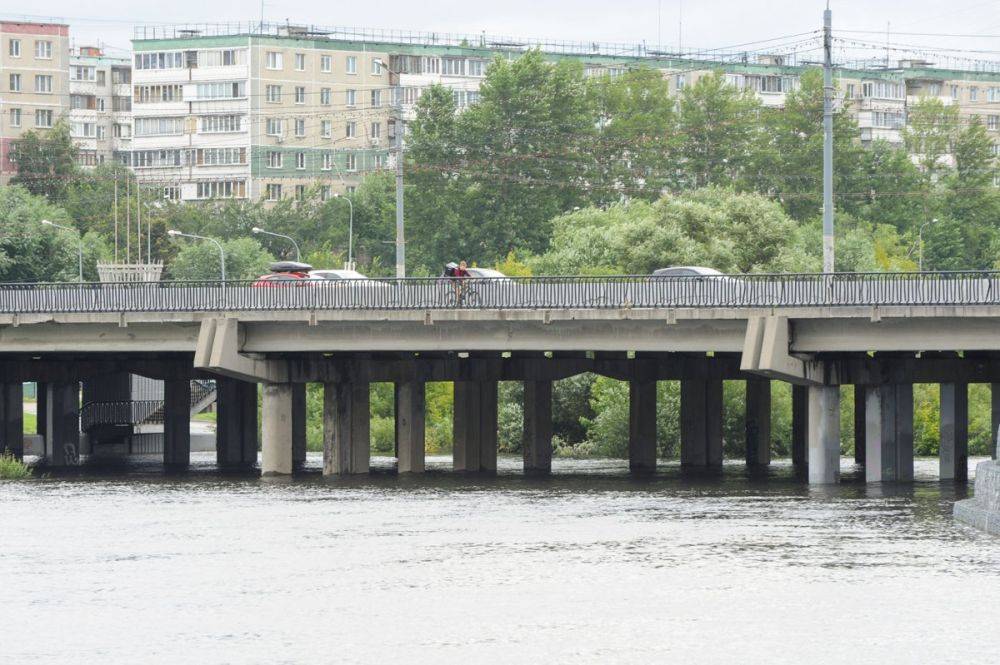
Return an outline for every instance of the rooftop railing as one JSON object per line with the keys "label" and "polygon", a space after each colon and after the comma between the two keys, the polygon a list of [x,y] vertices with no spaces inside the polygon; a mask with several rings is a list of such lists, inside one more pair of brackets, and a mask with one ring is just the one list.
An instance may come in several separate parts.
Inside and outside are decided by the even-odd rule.
{"label": "rooftop railing", "polygon": [[677,277],[638,276],[497,278],[417,278],[325,281],[317,280],[198,282],[120,283],[16,283],[0,284],[0,313],[10,314],[234,311],[329,310],[479,310],[691,308],[775,308],[804,307],[1000,305],[1000,272],[760,274]]}

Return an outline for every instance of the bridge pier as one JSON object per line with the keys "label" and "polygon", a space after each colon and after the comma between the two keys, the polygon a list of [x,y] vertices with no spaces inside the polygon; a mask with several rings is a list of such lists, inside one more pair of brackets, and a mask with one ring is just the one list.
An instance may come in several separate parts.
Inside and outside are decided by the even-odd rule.
{"label": "bridge pier", "polygon": [[722,424],[723,408],[723,385],[721,379],[686,379],[681,381],[681,464],[685,467],[721,467],[723,460]]}
{"label": "bridge pier", "polygon": [[23,384],[16,382],[5,382],[0,384],[0,453],[8,452],[18,459],[22,459],[24,452],[23,425]]}
{"label": "bridge pier", "polygon": [[883,384],[868,387],[866,393],[866,482],[913,481],[913,384]]}
{"label": "bridge pier", "polygon": [[257,464],[257,384],[226,377],[218,377],[216,381],[217,391],[217,422],[216,441],[217,463],[220,468],[250,468]]}
{"label": "bridge pier", "polygon": [[261,471],[263,476],[290,475],[293,469],[293,385],[289,383],[264,383],[262,390],[261,426],[262,438]]}
{"label": "bridge pier", "polygon": [[524,469],[524,474],[538,476],[551,474],[552,460],[552,380],[530,380],[524,382],[523,409],[523,431],[522,446]]}
{"label": "bridge pier", "polygon": [[866,444],[866,433],[867,425],[866,406],[867,402],[865,385],[855,384],[853,388],[854,390],[854,460],[856,465],[861,466],[865,466]]}
{"label": "bridge pier", "polygon": [[186,378],[169,378],[164,381],[163,428],[163,463],[167,468],[186,469],[190,463],[191,444],[190,427],[191,397],[191,382]]}
{"label": "bridge pier", "polygon": [[945,480],[967,481],[968,477],[968,388],[967,383],[945,383],[940,385],[940,421],[939,478]]}
{"label": "bridge pier", "polygon": [[809,424],[809,392],[807,386],[792,384],[792,424],[791,455],[793,468],[799,471],[805,470],[808,465],[807,449],[810,429]]}
{"label": "bridge pier", "polygon": [[74,466],[80,463],[80,425],[79,410],[80,388],[78,382],[52,382],[47,384],[46,435],[45,451],[49,465],[55,467]]}
{"label": "bridge pier", "polygon": [[324,383],[324,407],[323,411],[324,437],[324,476],[362,474],[370,472],[370,384],[368,380],[355,380]]}
{"label": "bridge pier", "polygon": [[306,399],[307,383],[292,383],[292,405],[291,409],[292,429],[292,461],[293,469],[299,469],[304,466],[307,455],[307,410]]}
{"label": "bridge pier", "polygon": [[453,470],[475,473],[495,473],[497,469],[498,423],[498,382],[493,380],[486,381],[455,381],[454,386],[453,444]]}
{"label": "bridge pier", "polygon": [[634,379],[629,382],[629,463],[630,471],[634,473],[650,473],[655,471],[657,458],[656,421],[657,397],[657,387],[655,379]]}
{"label": "bridge pier", "polygon": [[991,443],[990,447],[992,459],[997,460],[998,456],[998,443],[1000,443],[1000,412],[1000,383],[991,383],[991,426],[990,439]]}
{"label": "bridge pier", "polygon": [[746,464],[750,467],[765,467],[770,464],[771,454],[771,382],[767,379],[754,378],[746,380],[745,413],[746,451]]}
{"label": "bridge pier", "polygon": [[415,379],[395,383],[395,430],[397,454],[397,469],[399,473],[422,473],[425,469],[425,425],[426,387],[424,381]]}
{"label": "bridge pier", "polygon": [[840,472],[840,395],[839,386],[823,386],[808,386],[808,479],[810,484],[832,484],[839,482]]}

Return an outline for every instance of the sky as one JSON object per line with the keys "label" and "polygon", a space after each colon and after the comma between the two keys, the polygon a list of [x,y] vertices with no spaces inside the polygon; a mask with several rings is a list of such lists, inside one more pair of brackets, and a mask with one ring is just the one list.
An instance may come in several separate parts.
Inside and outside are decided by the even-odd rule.
{"label": "sky", "polygon": [[[334,3],[316,0],[264,0],[263,11],[266,20],[329,26],[341,26],[496,35],[563,40],[662,44],[665,51],[676,49],[679,40],[683,48],[718,48],[812,31],[821,28],[825,0],[507,0],[498,2],[462,0],[374,0]],[[927,50],[949,48],[953,57],[1000,61],[1000,0],[831,0],[834,30],[872,30],[876,34],[840,33],[843,37],[885,43],[887,25],[892,43],[926,46]],[[70,24],[74,46],[101,43],[118,49],[128,49],[133,24],[211,23],[261,20],[260,2],[184,0],[148,4],[125,0],[45,0],[31,19],[60,19]],[[0,10],[0,17],[17,20],[25,15]]]}

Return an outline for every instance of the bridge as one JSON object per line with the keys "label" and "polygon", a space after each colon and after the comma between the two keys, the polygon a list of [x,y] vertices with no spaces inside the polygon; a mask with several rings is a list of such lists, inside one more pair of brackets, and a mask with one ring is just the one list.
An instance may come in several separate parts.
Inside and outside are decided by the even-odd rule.
{"label": "bridge", "polygon": [[656,381],[677,379],[681,384],[681,464],[692,469],[722,465],[722,381],[746,381],[747,465],[770,464],[771,381],[793,385],[793,462],[814,484],[839,481],[840,387],[855,389],[856,457],[870,483],[913,479],[913,383],[941,383],[941,479],[967,478],[968,383],[991,383],[993,431],[1000,421],[1000,272],[655,277],[645,276],[468,279],[459,298],[451,282],[437,278],[288,283],[278,287],[259,287],[250,282],[175,282],[128,284],[0,284],[0,434],[6,447],[20,451],[21,383],[34,380],[44,387],[45,455],[53,466],[76,464],[79,456],[79,388],[127,373],[164,380],[162,411],[164,462],[182,468],[190,459],[191,380],[215,379],[218,411],[217,458],[221,466],[251,467],[257,464],[258,387],[261,383],[261,472],[289,475],[305,458],[305,384],[324,384],[324,474],[366,473],[369,468],[369,383],[395,383],[398,471],[419,473],[424,467],[424,393],[427,381],[455,382],[454,469],[487,474],[496,470],[498,381],[524,381],[524,472],[548,474],[552,456],[552,382],[588,371],[630,383],[629,465],[638,474],[656,468]]}

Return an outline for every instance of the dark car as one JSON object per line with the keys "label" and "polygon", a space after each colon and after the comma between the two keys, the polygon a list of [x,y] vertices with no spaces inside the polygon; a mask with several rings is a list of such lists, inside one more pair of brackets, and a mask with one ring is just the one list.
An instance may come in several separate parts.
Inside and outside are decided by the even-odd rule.
{"label": "dark car", "polygon": [[253,287],[279,287],[304,285],[314,279],[308,273],[313,268],[310,264],[292,261],[281,261],[273,263],[269,266],[270,273],[260,277],[254,282]]}

